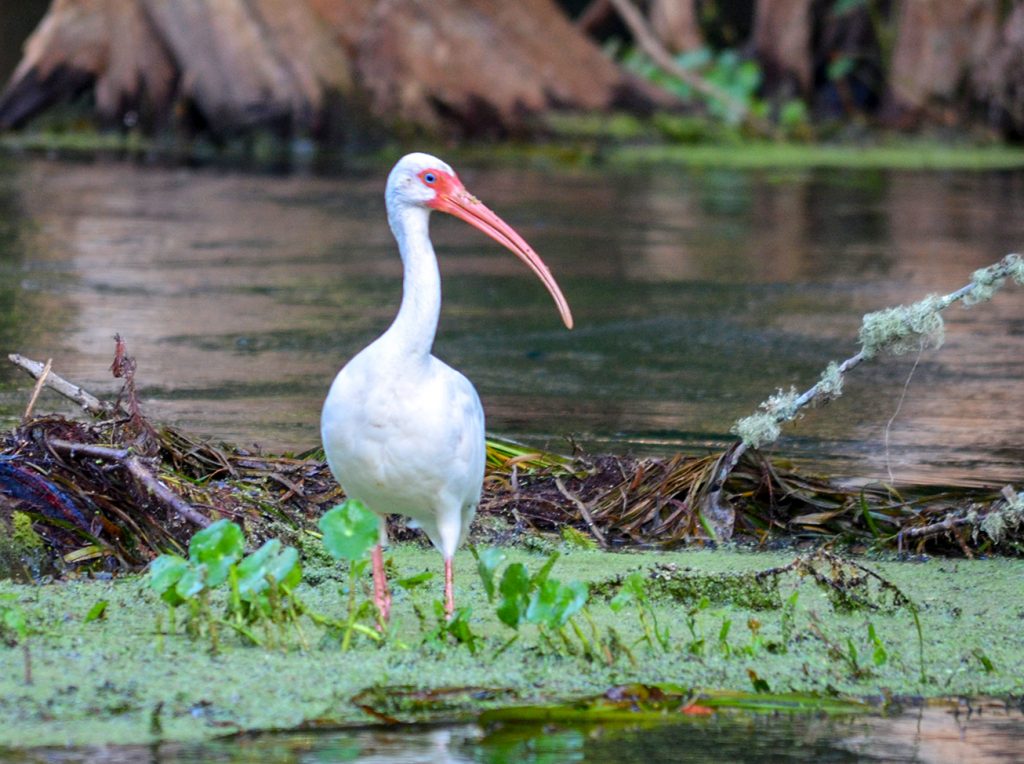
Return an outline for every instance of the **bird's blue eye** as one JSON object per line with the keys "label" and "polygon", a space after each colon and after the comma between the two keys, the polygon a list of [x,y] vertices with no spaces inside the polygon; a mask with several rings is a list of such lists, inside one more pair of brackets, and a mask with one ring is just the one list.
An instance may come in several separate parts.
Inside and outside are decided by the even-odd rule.
{"label": "bird's blue eye", "polygon": [[433,184],[436,180],[436,176],[432,173],[428,173],[424,175],[424,181],[429,184]]}

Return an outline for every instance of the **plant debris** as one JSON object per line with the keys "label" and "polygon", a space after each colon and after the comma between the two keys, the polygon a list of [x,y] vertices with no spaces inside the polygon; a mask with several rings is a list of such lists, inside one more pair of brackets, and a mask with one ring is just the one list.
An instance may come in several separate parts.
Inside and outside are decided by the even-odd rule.
{"label": "plant debris", "polygon": [[[256,546],[275,536],[301,546],[305,532],[315,532],[317,518],[344,497],[319,453],[270,455],[198,439],[171,427],[156,427],[144,415],[135,390],[135,363],[118,337],[113,371],[124,383],[115,404],[101,401],[34,361],[11,355],[11,360],[45,384],[82,405],[92,418],[82,422],[55,415],[33,416],[0,438],[0,528],[37,552],[41,543],[49,553],[49,564],[12,562],[18,550],[0,549],[0,576],[35,577],[77,570],[138,570],[163,552],[183,554],[193,532],[223,517],[239,523]],[[1010,489],[940,491],[883,487],[846,488],[831,481],[807,477],[756,451],[746,451],[722,487],[713,484],[723,454],[645,458],[609,455],[568,457],[535,451],[510,441],[488,441],[488,472],[478,513],[502,521],[480,524],[496,543],[554,532],[564,539],[566,528],[604,548],[663,548],[716,543],[715,523],[705,516],[708,493],[721,491],[733,513],[731,538],[761,546],[808,541],[835,542],[915,553],[947,553],[971,556],[995,551],[1018,555],[1024,552],[1024,523],[1019,521],[1020,495]],[[414,535],[400,520],[391,522],[392,537],[403,539]]]}

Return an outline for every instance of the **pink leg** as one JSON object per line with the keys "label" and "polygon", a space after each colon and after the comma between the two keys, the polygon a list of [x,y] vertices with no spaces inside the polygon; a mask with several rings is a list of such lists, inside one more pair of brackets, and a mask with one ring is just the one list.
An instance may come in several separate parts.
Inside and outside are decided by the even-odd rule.
{"label": "pink leg", "polygon": [[445,558],[445,609],[446,615],[449,620],[452,618],[454,611],[453,576],[452,558]]}
{"label": "pink leg", "polygon": [[383,559],[382,545],[376,544],[372,552],[372,562],[374,585],[374,601],[380,613],[382,621],[387,622],[391,605],[391,597],[387,582]]}

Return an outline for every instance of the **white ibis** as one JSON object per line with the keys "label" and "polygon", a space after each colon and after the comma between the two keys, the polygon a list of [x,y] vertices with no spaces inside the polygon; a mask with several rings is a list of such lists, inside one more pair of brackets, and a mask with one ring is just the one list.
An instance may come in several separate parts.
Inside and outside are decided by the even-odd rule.
{"label": "white ibis", "polygon": [[[321,433],[329,468],[349,497],[359,500],[379,515],[401,514],[415,521],[443,556],[445,565],[445,607],[449,618],[454,611],[452,557],[467,534],[480,497],[485,467],[484,414],[477,392],[467,378],[431,355],[441,304],[440,274],[428,229],[430,211],[438,210],[458,217],[505,246],[528,265],[549,290],[568,329],[573,325],[570,309],[549,269],[520,235],[485,205],[468,193],[450,166],[429,154],[415,153],[402,157],[389,174],[385,195],[389,224],[398,243],[404,268],[402,304],[388,331],[349,361],[334,379],[322,410]],[[388,617],[390,603],[381,546],[388,539],[382,522],[380,543],[373,549],[374,598],[384,620]]]}

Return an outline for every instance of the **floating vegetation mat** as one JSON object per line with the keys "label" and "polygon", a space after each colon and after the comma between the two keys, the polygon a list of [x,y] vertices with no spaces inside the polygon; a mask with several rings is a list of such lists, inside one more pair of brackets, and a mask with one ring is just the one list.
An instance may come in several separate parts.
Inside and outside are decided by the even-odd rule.
{"label": "floating vegetation mat", "polygon": [[[315,532],[317,518],[344,497],[319,453],[269,455],[202,440],[170,427],[157,427],[145,418],[134,391],[135,366],[119,341],[113,371],[124,383],[117,401],[103,402],[38,363],[15,355],[10,359],[39,380],[24,422],[0,439],[0,575],[29,580],[85,567],[115,570],[139,569],[162,552],[183,553],[193,532],[222,517],[241,523],[254,544],[275,536],[300,544],[307,531]],[[556,532],[566,543],[610,549],[632,546],[666,548],[723,541],[705,517],[705,506],[722,456],[649,458],[543,454],[515,443],[493,440],[488,443],[488,470],[478,514],[492,520],[478,524],[476,533],[496,542],[531,540]],[[913,553],[944,553],[967,556],[993,552],[1018,555],[1024,552],[1024,500],[1012,489],[942,491],[878,486],[850,489],[829,480],[809,478],[752,450],[732,470],[722,492],[732,514],[730,540],[766,546],[810,539]],[[39,391],[45,384],[81,404],[87,415],[83,420],[30,415]],[[400,539],[414,533],[393,521],[391,533]]]}

